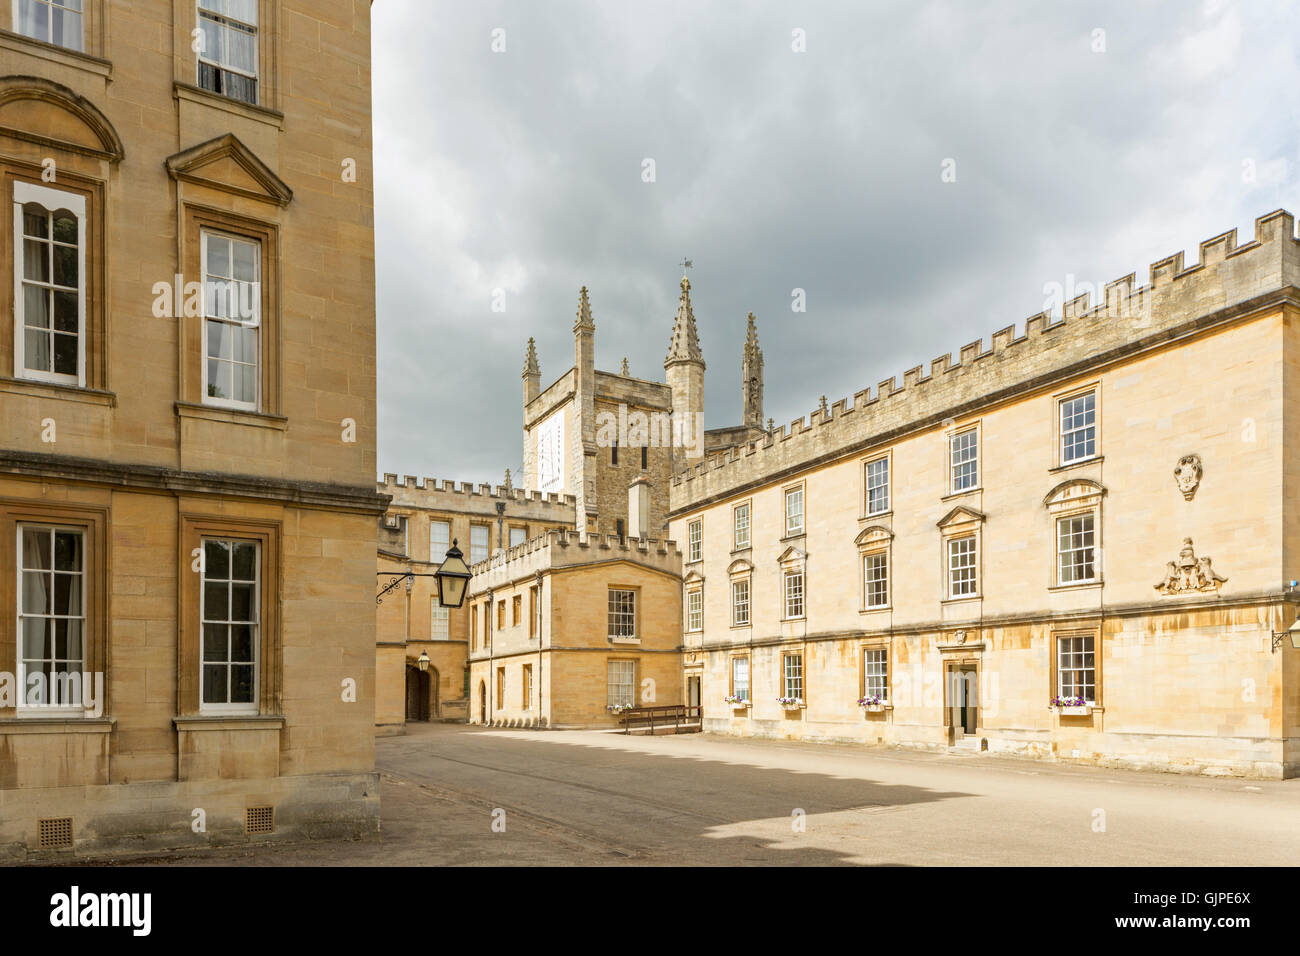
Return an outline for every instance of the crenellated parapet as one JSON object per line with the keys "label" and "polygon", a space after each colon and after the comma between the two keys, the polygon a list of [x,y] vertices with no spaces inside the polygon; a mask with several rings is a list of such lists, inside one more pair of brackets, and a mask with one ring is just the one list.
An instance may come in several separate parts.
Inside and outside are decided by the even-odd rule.
{"label": "crenellated parapet", "polygon": [[1061,302],[1061,308],[1027,317],[1019,334],[1014,324],[993,332],[987,348],[982,338],[961,347],[956,357],[948,353],[904,371],[900,385],[894,376],[834,402],[752,440],[695,461],[672,477],[671,512],[678,513],[767,481],[773,481],[813,465],[898,439],[909,433],[935,427],[1026,390],[1041,387],[1174,338],[1288,299],[1300,302],[1300,248],[1292,215],[1279,209],[1255,220],[1254,239],[1238,246],[1235,228],[1199,244],[1199,262],[1187,266],[1182,251],[1150,264],[1148,284],[1136,286],[1133,272],[1104,285],[1096,303],[1088,292]]}
{"label": "crenellated parapet", "polygon": [[497,503],[507,503],[507,516],[552,521],[572,521],[576,508],[575,496],[539,492],[501,485],[477,484],[398,475],[387,472],[377,486],[379,491],[392,497],[389,509],[408,508],[497,517]]}
{"label": "crenellated parapet", "polygon": [[681,570],[681,554],[675,541],[650,538],[637,539],[607,534],[581,534],[575,531],[551,530],[471,566],[472,577],[469,589],[470,596],[498,588],[536,574],[611,561],[625,561],[679,577]]}

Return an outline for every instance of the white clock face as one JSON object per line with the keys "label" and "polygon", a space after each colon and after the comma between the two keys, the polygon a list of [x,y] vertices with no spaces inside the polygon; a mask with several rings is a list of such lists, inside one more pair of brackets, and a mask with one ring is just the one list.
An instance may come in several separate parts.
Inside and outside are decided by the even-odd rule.
{"label": "white clock face", "polygon": [[560,411],[554,414],[543,422],[538,431],[537,453],[539,490],[547,493],[562,492],[564,488],[564,412]]}

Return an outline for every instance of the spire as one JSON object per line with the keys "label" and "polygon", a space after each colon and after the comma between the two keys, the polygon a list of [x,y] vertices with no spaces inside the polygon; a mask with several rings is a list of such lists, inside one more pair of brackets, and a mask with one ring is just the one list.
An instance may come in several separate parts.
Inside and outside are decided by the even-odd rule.
{"label": "spire", "polygon": [[534,338],[530,337],[527,344],[525,365],[522,374],[524,378],[534,375],[540,375],[540,367],[538,361]]}
{"label": "spire", "polygon": [[742,424],[760,430],[763,424],[763,354],[758,342],[755,315],[750,311],[747,321],[747,334],[742,357]]}
{"label": "spire", "polygon": [[695,362],[704,365],[698,339],[698,335],[690,297],[690,281],[684,274],[680,283],[681,292],[668,354],[664,366],[678,362]]}
{"label": "spire", "polygon": [[580,290],[580,298],[578,312],[576,313],[577,319],[573,331],[594,331],[594,322],[591,312],[587,288],[585,284]]}

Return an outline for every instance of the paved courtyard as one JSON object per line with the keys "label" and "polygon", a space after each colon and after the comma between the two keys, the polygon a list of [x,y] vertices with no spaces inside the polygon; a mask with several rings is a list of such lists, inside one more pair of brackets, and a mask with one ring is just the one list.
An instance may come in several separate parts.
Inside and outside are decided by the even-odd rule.
{"label": "paved courtyard", "polygon": [[228,848],[147,861],[194,865],[624,865],[997,864],[1026,865],[1290,865],[1300,858],[1300,781],[1252,781],[1110,771],[980,755],[959,756],[698,735],[647,737],[588,731],[510,731],[437,724],[414,724],[407,735],[377,741],[377,762],[382,774],[383,836],[374,841],[252,848]]}

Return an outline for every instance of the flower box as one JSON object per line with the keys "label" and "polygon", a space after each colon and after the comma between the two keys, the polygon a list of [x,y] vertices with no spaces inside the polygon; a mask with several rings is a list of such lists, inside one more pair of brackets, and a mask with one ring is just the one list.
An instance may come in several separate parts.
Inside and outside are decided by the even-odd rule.
{"label": "flower box", "polygon": [[797,711],[803,709],[804,703],[801,698],[776,698],[777,702],[787,711]]}
{"label": "flower box", "polygon": [[858,701],[859,706],[867,713],[881,713],[890,708],[890,704],[881,697],[862,697]]}
{"label": "flower box", "polygon": [[633,705],[607,705],[606,710],[615,717],[618,717],[627,712],[633,709]]}
{"label": "flower box", "polygon": [[1049,709],[1057,711],[1060,716],[1090,716],[1093,706],[1081,697],[1065,697],[1055,696],[1050,700]]}
{"label": "flower box", "polygon": [[724,702],[730,705],[733,710],[744,710],[750,708],[750,702],[748,699],[735,697],[725,697]]}

